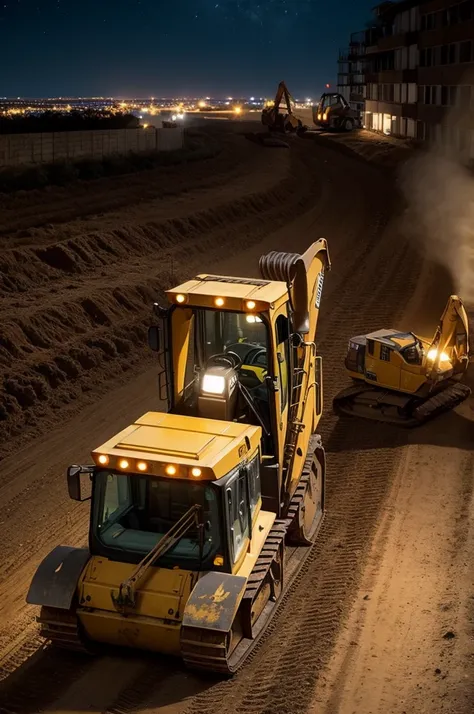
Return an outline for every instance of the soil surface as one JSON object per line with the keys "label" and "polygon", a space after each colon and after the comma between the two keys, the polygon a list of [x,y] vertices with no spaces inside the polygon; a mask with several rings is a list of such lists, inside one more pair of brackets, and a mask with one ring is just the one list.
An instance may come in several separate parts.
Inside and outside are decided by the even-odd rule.
{"label": "soil surface", "polygon": [[[343,361],[349,336],[387,326],[431,333],[454,283],[444,269],[420,251],[403,224],[404,205],[396,192],[393,174],[332,149],[314,136],[290,141],[290,150],[265,148],[242,138],[243,123],[204,122],[207,139],[220,147],[219,153],[204,161],[58,189],[0,198],[0,461],[0,710],[1,714],[159,712],[169,714],[354,714],[468,714],[474,710],[474,650],[472,401],[413,432],[364,421],[338,419],[331,413],[331,399],[346,383]],[[317,344],[324,361],[325,411],[320,430],[327,450],[327,514],[318,540],[260,644],[236,677],[226,681],[191,674],[177,661],[131,652],[92,658],[54,650],[38,639],[34,608],[25,604],[26,589],[40,560],[57,544],[82,545],[87,541],[88,505],[68,501],[65,480],[66,465],[89,461],[89,451],[149,409],[160,409],[156,386],[157,367],[146,345],[146,329],[152,320],[151,304],[176,283],[204,271],[256,276],[259,256],[269,250],[302,251],[321,235],[328,239],[333,267],[325,282]]]}

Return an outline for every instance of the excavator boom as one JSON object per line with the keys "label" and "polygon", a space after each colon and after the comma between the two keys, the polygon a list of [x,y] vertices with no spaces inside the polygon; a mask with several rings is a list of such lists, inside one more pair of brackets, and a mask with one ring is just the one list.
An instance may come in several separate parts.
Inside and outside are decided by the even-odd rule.
{"label": "excavator boom", "polygon": [[467,315],[462,300],[456,295],[450,295],[428,351],[428,358],[431,362],[427,376],[432,379],[437,372],[443,356],[449,356],[451,362],[456,373],[464,372],[467,368],[469,357],[469,328]]}

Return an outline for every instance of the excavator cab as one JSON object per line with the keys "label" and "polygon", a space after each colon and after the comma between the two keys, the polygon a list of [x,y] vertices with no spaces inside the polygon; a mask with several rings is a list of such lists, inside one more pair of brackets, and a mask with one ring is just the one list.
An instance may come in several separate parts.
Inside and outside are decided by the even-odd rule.
{"label": "excavator cab", "polygon": [[324,512],[325,454],[320,438],[315,432],[322,413],[322,362],[316,350],[316,332],[325,272],[330,266],[326,240],[318,240],[303,255],[273,252],[260,258],[261,278],[243,278],[202,274],[167,292],[167,305],[154,305],[156,323],[149,329],[149,343],[160,363],[159,392],[165,412],[148,412],[92,452],[92,465],[71,465],[66,476],[71,499],[91,501],[88,548],[57,547],[42,561],[32,581],[26,601],[42,607],[38,618],[43,636],[58,646],[89,651],[99,644],[125,646],[180,656],[190,667],[230,674],[242,664],[274,613],[290,577],[294,577],[320,527]]}

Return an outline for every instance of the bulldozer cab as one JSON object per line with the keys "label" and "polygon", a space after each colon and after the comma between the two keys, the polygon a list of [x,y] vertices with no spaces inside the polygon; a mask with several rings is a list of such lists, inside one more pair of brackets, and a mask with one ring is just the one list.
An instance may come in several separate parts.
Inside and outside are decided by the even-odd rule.
{"label": "bulldozer cab", "polygon": [[[165,568],[199,572],[218,568],[224,572],[233,572],[249,542],[253,522],[261,506],[260,471],[260,428],[205,419],[150,412],[94,451],[95,466],[84,469],[92,480],[89,544],[91,554],[115,562],[136,564],[153,551],[158,551],[152,565]],[[71,466],[69,475],[70,497],[80,501],[81,468]],[[195,514],[164,549],[159,548],[193,508]]]}
{"label": "bulldozer cab", "polygon": [[161,334],[168,335],[169,341],[165,349],[165,358],[169,367],[165,393],[171,412],[192,416],[230,420],[262,427],[262,452],[267,455],[276,455],[279,443],[274,440],[275,408],[284,411],[287,406],[290,364],[290,331],[286,299],[280,309],[276,321],[271,320],[267,310],[260,313],[175,305],[165,315],[166,326],[162,323]]}
{"label": "bulldozer cab", "polygon": [[318,113],[324,113],[326,110],[331,109],[331,111],[339,110],[345,110],[349,108],[349,105],[342,95],[335,93],[326,93],[321,96],[320,101],[318,107]]}
{"label": "bulldozer cab", "polygon": [[[167,292],[169,307],[156,309],[160,324],[149,329],[149,344],[158,352],[161,365],[161,394],[171,413],[252,425],[261,429],[261,450],[265,470],[276,469],[270,477],[284,491],[286,478],[295,480],[288,492],[295,488],[299,466],[322,412],[322,377],[321,358],[316,355],[315,337],[325,270],[330,268],[326,242],[322,239],[312,245],[304,255],[272,252],[262,257],[260,265],[261,279],[201,275]],[[276,513],[281,507],[276,496]],[[298,465],[296,471],[292,468],[296,458]],[[308,400],[301,397],[308,390]]]}

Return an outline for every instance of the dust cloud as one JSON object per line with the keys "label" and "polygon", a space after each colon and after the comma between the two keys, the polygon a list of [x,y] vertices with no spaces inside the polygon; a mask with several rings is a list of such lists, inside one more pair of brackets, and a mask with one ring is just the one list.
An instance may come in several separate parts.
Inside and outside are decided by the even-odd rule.
{"label": "dust cloud", "polygon": [[406,227],[421,244],[425,254],[449,270],[456,291],[466,303],[474,304],[474,180],[471,172],[457,159],[449,156],[444,152],[431,150],[428,154],[414,158],[405,165],[400,177],[400,183],[408,205],[408,209],[405,215]]}

